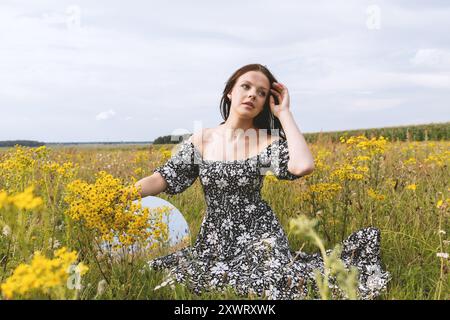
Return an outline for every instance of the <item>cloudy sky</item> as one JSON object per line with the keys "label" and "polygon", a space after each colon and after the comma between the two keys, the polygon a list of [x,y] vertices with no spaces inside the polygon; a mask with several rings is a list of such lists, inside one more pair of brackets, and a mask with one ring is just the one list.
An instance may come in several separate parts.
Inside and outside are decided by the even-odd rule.
{"label": "cloudy sky", "polygon": [[195,126],[214,127],[222,121],[219,109],[220,97],[226,80],[237,68],[249,63],[260,63],[267,66],[290,91],[292,112],[302,132],[312,132],[450,121],[450,79],[450,2],[405,0],[387,1],[342,0],[338,1],[208,1],[204,0],[128,1],[2,0],[0,4],[0,140],[27,139],[49,142],[80,141],[148,141],[160,136],[184,130],[192,132]]}

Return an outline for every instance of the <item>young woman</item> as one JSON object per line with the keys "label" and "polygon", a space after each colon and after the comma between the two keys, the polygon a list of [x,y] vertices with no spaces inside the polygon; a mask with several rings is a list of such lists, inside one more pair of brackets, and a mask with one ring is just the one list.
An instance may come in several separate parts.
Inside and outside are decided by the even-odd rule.
{"label": "young woman", "polygon": [[[323,268],[323,261],[319,254],[310,255],[303,253],[293,261],[295,254],[290,250],[286,235],[270,206],[261,197],[261,188],[266,171],[270,169],[278,179],[295,180],[314,171],[314,159],[291,113],[288,89],[283,84],[279,83],[267,68],[259,64],[251,64],[238,69],[229,79],[223,92],[220,108],[224,121],[219,126],[202,130],[180,144],[179,150],[163,165],[155,169],[153,175],[137,182],[136,186],[140,188],[142,197],[160,193],[175,194],[185,191],[199,176],[205,196],[207,209],[195,244],[172,254],[149,261],[150,268],[169,270],[169,276],[164,283],[181,282],[197,293],[230,285],[243,295],[252,293],[272,299],[299,299],[308,294],[308,287],[314,287],[314,268]],[[361,298],[374,298],[384,289],[390,274],[381,270],[379,230],[367,227],[354,233],[343,242],[342,259],[347,266],[354,265],[359,269],[359,292]]]}

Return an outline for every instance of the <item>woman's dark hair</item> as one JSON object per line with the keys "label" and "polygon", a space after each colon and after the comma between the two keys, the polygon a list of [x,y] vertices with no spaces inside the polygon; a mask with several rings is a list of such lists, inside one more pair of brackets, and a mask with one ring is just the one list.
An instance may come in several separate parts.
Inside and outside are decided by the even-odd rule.
{"label": "woman's dark hair", "polygon": [[[250,71],[261,71],[268,79],[272,89],[272,83],[277,81],[271,72],[264,66],[260,64],[248,64],[235,71],[226,83],[220,103],[220,111],[223,119],[225,120],[221,124],[225,123],[225,122],[229,116],[231,105],[231,101],[227,96],[233,88],[238,78],[242,75]],[[282,126],[278,118],[275,117],[271,111],[270,106],[270,91],[267,96],[262,110],[253,120],[254,127],[261,129],[267,129],[267,133],[271,135],[271,130],[276,130],[277,128],[281,138],[286,139]],[[276,98],[274,95],[275,102],[278,103]]]}

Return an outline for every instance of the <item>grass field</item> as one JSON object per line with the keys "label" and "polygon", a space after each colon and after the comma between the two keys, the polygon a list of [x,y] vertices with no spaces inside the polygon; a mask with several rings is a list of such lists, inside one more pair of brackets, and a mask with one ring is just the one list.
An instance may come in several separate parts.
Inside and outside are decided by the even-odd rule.
{"label": "grass field", "polygon": [[[178,284],[153,291],[165,275],[145,268],[147,260],[194,243],[206,208],[199,179],[182,194],[170,197],[164,194],[159,195],[167,199],[183,213],[190,227],[192,238],[172,248],[167,246],[167,230],[161,222],[163,211],[152,213],[131,204],[126,195],[127,186],[152,173],[152,169],[169,160],[171,145],[148,146],[117,146],[86,148],[69,147],[59,148],[1,148],[0,153],[0,277],[2,297],[8,299],[44,298],[57,299],[246,299],[254,297],[239,297],[230,290],[223,292],[209,292],[197,297]],[[450,299],[449,242],[450,172],[448,168],[450,160],[450,141],[428,141],[390,142],[379,136],[369,139],[364,136],[347,136],[339,141],[319,141],[309,144],[315,158],[316,168],[313,174],[294,181],[281,181],[271,176],[265,178],[262,195],[276,213],[285,230],[292,249],[316,252],[317,248],[289,229],[289,221],[301,214],[318,220],[317,231],[328,249],[357,229],[371,225],[380,229],[382,237],[382,262],[392,276],[388,289],[380,299]],[[153,240],[146,250],[126,251],[125,245],[141,246],[150,236]],[[121,245],[114,242],[115,237],[120,238]]]}

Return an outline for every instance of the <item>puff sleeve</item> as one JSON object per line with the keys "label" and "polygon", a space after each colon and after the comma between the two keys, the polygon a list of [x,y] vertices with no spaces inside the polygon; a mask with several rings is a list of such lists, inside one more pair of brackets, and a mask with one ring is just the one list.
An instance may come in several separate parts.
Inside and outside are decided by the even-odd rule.
{"label": "puff sleeve", "polygon": [[159,172],[166,181],[168,185],[164,193],[171,195],[181,193],[194,183],[199,174],[199,166],[195,159],[195,152],[194,145],[189,141],[184,141],[178,145],[178,150],[165,164],[154,169],[153,172]]}
{"label": "puff sleeve", "polygon": [[283,139],[280,139],[272,144],[269,149],[269,154],[270,166],[271,170],[278,179],[283,180],[293,180],[298,179],[303,176],[295,175],[288,171],[289,152],[288,147],[287,140]]}

